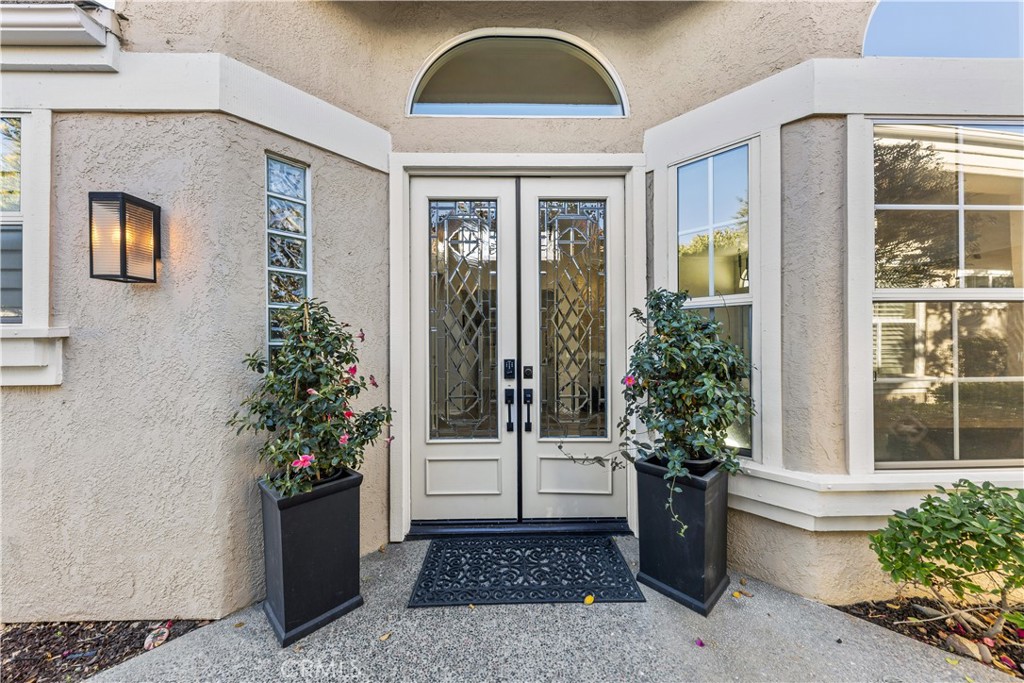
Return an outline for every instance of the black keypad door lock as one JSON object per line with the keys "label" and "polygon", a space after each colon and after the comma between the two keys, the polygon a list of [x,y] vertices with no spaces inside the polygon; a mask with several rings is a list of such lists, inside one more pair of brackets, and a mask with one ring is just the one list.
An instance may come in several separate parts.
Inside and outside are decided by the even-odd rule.
{"label": "black keypad door lock", "polygon": [[528,432],[532,432],[531,409],[533,402],[533,389],[523,389],[523,403],[525,407],[525,416],[524,431]]}
{"label": "black keypad door lock", "polygon": [[503,364],[503,378],[506,380],[516,380],[516,359],[504,359]]}

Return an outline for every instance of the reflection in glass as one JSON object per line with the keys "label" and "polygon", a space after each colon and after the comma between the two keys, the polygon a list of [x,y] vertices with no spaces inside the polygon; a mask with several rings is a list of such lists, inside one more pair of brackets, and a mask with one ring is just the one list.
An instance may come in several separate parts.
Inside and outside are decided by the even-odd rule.
{"label": "reflection in glass", "polygon": [[17,212],[21,210],[21,119],[16,117],[2,117],[0,121],[0,211]]}
{"label": "reflection in glass", "polygon": [[305,201],[305,168],[268,157],[267,164],[267,187],[269,192]]}
{"label": "reflection in glass", "polygon": [[962,140],[960,160],[964,176],[964,202],[969,205],[1024,206],[1024,138],[1020,127],[1006,126],[983,127],[962,127]]}
{"label": "reflection in glass", "polygon": [[604,437],[608,434],[606,398],[607,372],[606,285],[605,256],[606,206],[604,201],[542,200],[539,205],[540,245],[540,336],[541,352],[539,420],[541,437]]}
{"label": "reflection in glass", "polygon": [[877,288],[940,288],[957,286],[958,258],[959,249],[958,216],[956,210],[940,211],[908,210],[875,210],[875,280]]}
{"label": "reflection in glass", "polygon": [[709,295],[709,242],[707,231],[698,233],[680,235],[678,253],[678,291],[687,291],[691,297],[703,297]]}
{"label": "reflection in glass", "polygon": [[927,125],[876,125],[874,148],[875,203],[880,205],[897,204],[937,204],[954,205],[958,204],[957,173],[957,131],[955,126]]}
{"label": "reflection in glass", "polygon": [[962,382],[959,386],[959,411],[960,459],[1024,459],[1024,382]]}
{"label": "reflection in glass", "polygon": [[1024,302],[964,302],[956,304],[958,332],[959,377],[1020,377],[1024,375],[1021,340],[1024,336]]}
{"label": "reflection in glass", "polygon": [[715,294],[732,294],[749,292],[749,251],[747,222],[745,221],[733,225],[715,229],[714,251],[714,286]]}
{"label": "reflection in glass", "polygon": [[872,336],[875,374],[879,378],[892,378],[953,377],[952,304],[944,302],[875,302],[874,307]]}
{"label": "reflection in glass", "polygon": [[430,200],[429,205],[430,234],[429,273],[429,330],[430,438],[464,439],[498,438],[497,371],[496,363],[498,299],[497,282],[497,202],[493,200]]}
{"label": "reflection in glass", "polygon": [[23,233],[21,225],[5,225],[0,227],[0,323],[19,324],[23,319]]}
{"label": "reflection in glass", "polygon": [[710,213],[708,202],[708,175],[709,159],[705,159],[679,167],[678,172],[678,208],[679,216],[678,229],[680,233],[707,226],[711,224]]}
{"label": "reflection in glass", "polygon": [[[751,363],[751,305],[740,306],[722,307],[711,310],[714,318],[723,324],[723,334],[733,343],[741,347],[747,361]],[[741,422],[735,423],[729,427],[726,443],[730,446],[745,450],[744,455],[750,455],[752,428],[752,416],[748,416]],[[748,396],[750,392],[750,378],[745,378],[743,382],[743,386]]]}
{"label": "reflection in glass", "polygon": [[932,461],[953,460],[954,453],[953,384],[925,381],[907,381],[896,383],[876,383],[874,389],[874,435],[875,457],[877,462]]}
{"label": "reflection in glass", "polygon": [[748,198],[748,148],[744,145],[713,156],[713,222],[717,224],[745,217]]}
{"label": "reflection in glass", "polygon": [[966,211],[964,215],[965,226],[964,283],[964,287],[1024,287],[1024,212],[1015,210],[991,210],[987,211]]}

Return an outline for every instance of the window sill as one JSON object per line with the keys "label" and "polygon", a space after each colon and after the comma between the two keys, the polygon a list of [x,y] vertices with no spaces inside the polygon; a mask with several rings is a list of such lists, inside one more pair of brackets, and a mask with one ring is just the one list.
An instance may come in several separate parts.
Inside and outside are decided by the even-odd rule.
{"label": "window sill", "polygon": [[27,386],[53,386],[62,384],[63,340],[69,336],[69,329],[65,327],[43,328],[0,327],[0,387]]}

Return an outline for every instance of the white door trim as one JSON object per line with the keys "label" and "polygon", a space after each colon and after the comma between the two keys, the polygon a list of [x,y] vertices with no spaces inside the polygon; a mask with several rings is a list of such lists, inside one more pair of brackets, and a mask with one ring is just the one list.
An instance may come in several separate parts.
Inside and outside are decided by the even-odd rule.
{"label": "white door trim", "polygon": [[[626,280],[626,310],[642,306],[646,290],[646,213],[645,158],[642,153],[606,154],[392,153],[390,157],[389,200],[390,332],[389,365],[389,388],[390,404],[397,414],[390,433],[395,437],[390,449],[390,541],[402,542],[411,527],[411,450],[412,436],[410,370],[411,349],[410,270],[410,225],[409,194],[411,177],[434,175],[502,175],[506,176],[545,175],[576,176],[594,175],[623,177],[625,186]],[[636,530],[635,472],[627,468],[627,521],[631,529]],[[628,339],[634,339],[638,332],[634,320],[627,327]]]}

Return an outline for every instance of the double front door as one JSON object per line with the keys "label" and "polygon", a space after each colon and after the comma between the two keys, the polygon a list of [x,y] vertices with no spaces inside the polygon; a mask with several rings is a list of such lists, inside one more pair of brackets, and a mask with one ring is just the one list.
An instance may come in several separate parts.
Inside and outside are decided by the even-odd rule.
{"label": "double front door", "polygon": [[626,511],[625,472],[572,460],[612,454],[618,442],[616,424],[622,411],[620,385],[625,365],[625,275],[623,182],[621,178],[414,177],[410,186],[411,269],[412,511],[412,520],[503,520],[625,517]]}

